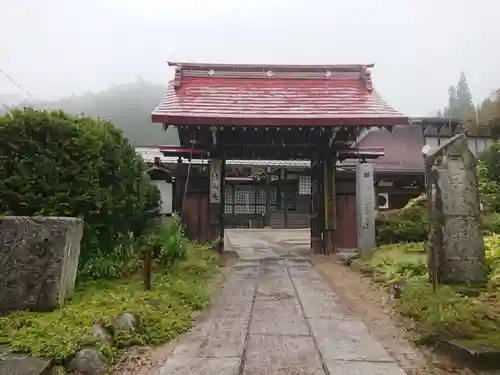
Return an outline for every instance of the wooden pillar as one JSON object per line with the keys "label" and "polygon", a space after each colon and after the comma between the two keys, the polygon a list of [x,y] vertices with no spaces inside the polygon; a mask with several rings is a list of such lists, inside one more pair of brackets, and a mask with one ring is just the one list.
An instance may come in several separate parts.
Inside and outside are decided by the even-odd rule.
{"label": "wooden pillar", "polygon": [[175,175],[174,193],[173,212],[177,212],[182,217],[182,208],[184,195],[186,174],[185,175],[181,157],[179,157],[177,161],[176,176]]}
{"label": "wooden pillar", "polygon": [[335,155],[327,155],[324,159],[324,163],[323,167],[324,171],[324,195],[325,217],[325,231],[324,235],[325,241],[325,254],[333,254],[336,250],[336,241],[335,237],[336,223],[336,186],[335,182],[336,168],[336,159]]}
{"label": "wooden pillar", "polygon": [[282,169],[280,184],[281,182],[281,187],[282,201],[284,216],[284,227],[288,229],[288,197],[287,190],[288,192],[287,182],[287,172],[286,167]]}
{"label": "wooden pillar", "polygon": [[324,159],[319,155],[315,155],[311,161],[311,215],[310,213],[311,249],[317,253],[324,253],[325,243],[324,233],[325,227],[324,178],[324,173],[323,169],[324,165]]}
{"label": "wooden pillar", "polygon": [[210,187],[209,206],[210,216],[211,238],[212,241],[216,241],[216,248],[219,252],[223,252],[224,240],[224,222],[223,218],[224,212],[224,192],[225,170],[225,161],[223,157],[214,155],[210,160]]}
{"label": "wooden pillar", "polygon": [[264,227],[266,228],[270,228],[271,226],[271,188],[270,173],[269,168],[265,168],[265,208],[266,206],[265,214]]}

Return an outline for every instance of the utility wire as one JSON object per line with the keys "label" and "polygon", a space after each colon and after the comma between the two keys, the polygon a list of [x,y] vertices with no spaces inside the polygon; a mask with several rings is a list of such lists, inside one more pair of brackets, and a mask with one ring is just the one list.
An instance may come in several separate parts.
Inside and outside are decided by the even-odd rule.
{"label": "utility wire", "polygon": [[27,90],[22,87],[8,74],[2,69],[0,67],[0,73],[1,73],[13,84],[31,98],[34,99],[33,95]]}

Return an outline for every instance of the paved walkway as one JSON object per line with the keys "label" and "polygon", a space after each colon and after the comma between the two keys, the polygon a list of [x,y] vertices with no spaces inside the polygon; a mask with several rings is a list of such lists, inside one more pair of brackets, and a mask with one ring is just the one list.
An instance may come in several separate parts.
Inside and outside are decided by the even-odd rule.
{"label": "paved walkway", "polygon": [[[311,266],[303,252],[308,244],[308,238],[284,246],[286,234],[236,231],[229,234],[228,245],[240,253],[240,260],[234,268],[218,300],[202,322],[197,325],[174,351],[161,370],[161,375],[258,375],[262,374],[305,375],[314,374],[325,375],[405,375],[404,371],[399,368],[385,350],[370,334],[362,322],[343,309],[338,297]],[[295,248],[295,253],[291,253],[289,248]]]}

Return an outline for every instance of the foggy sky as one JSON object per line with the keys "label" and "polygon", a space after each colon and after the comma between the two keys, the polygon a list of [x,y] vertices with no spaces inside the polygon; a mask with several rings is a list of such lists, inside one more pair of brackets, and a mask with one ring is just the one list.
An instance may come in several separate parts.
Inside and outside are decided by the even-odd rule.
{"label": "foggy sky", "polygon": [[[457,82],[461,71],[465,71],[475,101],[479,101],[491,91],[500,87],[500,49],[497,42],[496,17],[500,10],[500,2],[491,0],[247,0],[0,0],[0,66],[37,99],[54,98],[104,89],[111,85],[130,82],[139,78],[156,83],[166,83],[172,74],[165,61],[172,60],[196,62],[318,64],[353,63],[376,63],[372,73],[375,87],[387,102],[409,116],[432,115],[446,103],[448,86]],[[25,95],[0,74],[0,93]]]}

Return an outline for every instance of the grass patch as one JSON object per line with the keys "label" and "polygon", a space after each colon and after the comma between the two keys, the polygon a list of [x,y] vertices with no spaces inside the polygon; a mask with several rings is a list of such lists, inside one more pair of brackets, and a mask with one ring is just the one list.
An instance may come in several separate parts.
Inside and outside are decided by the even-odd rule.
{"label": "grass patch", "polygon": [[375,250],[372,256],[368,258],[362,258],[354,261],[359,263],[361,269],[373,271],[380,279],[391,283],[399,280],[422,275],[427,272],[425,247],[423,243],[404,243],[384,245]]}
{"label": "grass patch", "polygon": [[[167,270],[155,270],[152,291],[145,291],[140,274],[126,279],[103,281],[90,281],[80,284],[72,298],[60,310],[45,313],[23,312],[16,312],[0,318],[0,343],[7,344],[13,350],[52,360],[59,363],[70,357],[81,348],[90,345],[98,345],[105,356],[111,361],[118,348],[134,345],[157,345],[168,341],[191,328],[193,311],[203,308],[209,301],[207,281],[215,275],[217,270],[217,256],[208,250],[190,247],[187,252],[185,259]],[[139,318],[139,326],[136,332],[114,332],[114,342],[111,347],[96,341],[91,332],[92,325],[97,322],[111,330],[113,319],[125,312],[130,312]]]}
{"label": "grass patch", "polygon": [[435,294],[432,290],[432,286],[423,277],[411,279],[402,286],[403,292],[396,304],[397,310],[403,315],[414,319],[418,324],[420,334],[426,337],[434,337],[442,339],[470,339],[481,336],[487,333],[493,333],[500,338],[500,319],[489,306],[478,299],[465,297],[455,292],[453,288],[445,285],[439,286]]}

